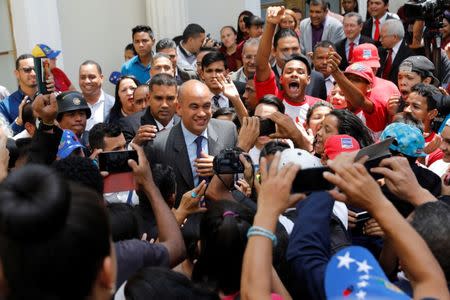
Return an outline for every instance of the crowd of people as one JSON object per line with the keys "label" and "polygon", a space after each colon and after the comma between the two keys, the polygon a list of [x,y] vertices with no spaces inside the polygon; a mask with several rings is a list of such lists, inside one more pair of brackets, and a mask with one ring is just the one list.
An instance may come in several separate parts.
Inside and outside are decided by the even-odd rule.
{"label": "crowd of people", "polygon": [[[450,10],[439,11],[441,44],[432,57],[422,39],[429,29],[423,20],[411,18],[403,6],[397,14],[389,11],[389,0],[368,0],[366,17],[359,14],[357,0],[342,0],[342,12],[332,12],[326,0],[310,0],[307,19],[301,9],[269,6],[263,19],[247,10],[238,15],[236,27],[227,24],[219,31],[220,41],[213,40],[199,24],[188,24],[180,37],[156,39],[150,26],[139,25],[131,29],[131,43],[124,48],[125,63],[108,77],[115,86],[115,95],[108,95],[102,88],[105,76],[99,63],[90,58],[80,63],[78,88],[56,64],[59,52],[42,43],[17,57],[15,70],[19,88],[11,94],[1,86],[0,92],[0,299],[373,299],[450,299],[450,41]],[[39,84],[38,61],[49,61],[43,87]],[[115,154],[123,160],[103,160]]]}

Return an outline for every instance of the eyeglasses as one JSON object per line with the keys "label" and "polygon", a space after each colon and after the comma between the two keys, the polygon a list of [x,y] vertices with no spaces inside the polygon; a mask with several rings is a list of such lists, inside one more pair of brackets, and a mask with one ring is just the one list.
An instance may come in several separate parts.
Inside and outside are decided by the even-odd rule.
{"label": "eyeglasses", "polygon": [[18,69],[23,71],[23,72],[28,74],[32,72],[33,70],[34,72],[34,68],[33,67],[29,67],[27,68],[22,68]]}
{"label": "eyeglasses", "polygon": [[256,59],[256,55],[245,55],[244,58],[248,60]]}

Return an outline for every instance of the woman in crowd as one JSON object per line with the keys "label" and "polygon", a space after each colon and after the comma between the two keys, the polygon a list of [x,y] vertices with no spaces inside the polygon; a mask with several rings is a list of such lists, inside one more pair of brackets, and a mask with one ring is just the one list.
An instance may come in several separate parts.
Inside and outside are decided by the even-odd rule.
{"label": "woman in crowd", "polygon": [[299,28],[294,11],[290,10],[291,9],[286,9],[284,15],[284,16],[279,25],[279,29],[290,29],[294,30],[299,36]]}
{"label": "woman in crowd", "polygon": [[326,115],[330,113],[332,111],[333,107],[331,104],[325,101],[322,100],[317,102],[309,108],[306,118],[306,124],[305,129],[307,130],[311,130],[311,134],[314,136],[316,135],[318,130]]}
{"label": "woman in crowd", "polygon": [[262,35],[263,31],[264,22],[260,17],[253,15],[249,17],[244,17],[245,26],[248,33],[249,38],[258,38]]}
{"label": "woman in crowd", "polygon": [[116,273],[116,259],[112,245],[108,218],[101,195],[89,189],[64,181],[61,176],[50,168],[38,165],[27,165],[9,175],[2,183],[0,190],[0,255],[4,279],[1,285],[5,299],[110,299],[115,289]]}
{"label": "woman in crowd", "polygon": [[119,80],[116,85],[115,94],[115,101],[114,105],[111,109],[110,113],[109,122],[113,123],[124,117],[128,116],[140,110],[142,108],[134,106],[134,91],[140,84],[136,78],[132,76],[122,76]]}
{"label": "woman in crowd", "polygon": [[231,26],[225,26],[221,29],[220,34],[222,43],[222,47],[219,50],[225,55],[228,69],[231,73],[237,70],[242,66],[242,55],[243,41],[238,46],[237,41],[237,33],[235,29]]}
{"label": "woman in crowd", "polygon": [[241,12],[238,18],[237,35],[237,44],[241,43],[241,42],[245,41],[249,38],[247,29],[244,21],[244,17],[249,17],[253,15],[254,14],[247,10],[245,10]]}

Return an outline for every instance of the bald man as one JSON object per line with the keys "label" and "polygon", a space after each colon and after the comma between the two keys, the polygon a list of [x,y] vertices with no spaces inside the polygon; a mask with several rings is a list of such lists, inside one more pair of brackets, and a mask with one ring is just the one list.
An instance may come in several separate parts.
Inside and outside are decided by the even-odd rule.
{"label": "bald man", "polygon": [[175,170],[177,186],[175,207],[178,207],[181,198],[183,194],[197,186],[202,178],[207,180],[213,175],[212,164],[213,159],[222,149],[235,147],[237,139],[237,134],[235,126],[232,122],[214,119],[211,118],[212,112],[212,106],[211,101],[212,95],[208,87],[203,83],[197,80],[189,80],[181,85],[179,91],[177,107],[177,113],[181,117],[181,121],[169,130],[161,132],[157,135],[153,142],[148,144],[146,148],[147,155],[152,164],[159,163],[170,165]]}

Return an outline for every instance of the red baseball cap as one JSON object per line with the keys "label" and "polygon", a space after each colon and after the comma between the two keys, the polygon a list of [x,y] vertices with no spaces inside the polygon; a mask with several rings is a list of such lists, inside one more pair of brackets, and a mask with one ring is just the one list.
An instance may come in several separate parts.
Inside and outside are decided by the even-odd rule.
{"label": "red baseball cap", "polygon": [[357,46],[353,49],[352,60],[350,63],[355,63],[360,62],[365,64],[370,67],[380,68],[380,59],[378,53],[377,47],[374,45],[369,43],[365,43]]}
{"label": "red baseball cap", "polygon": [[343,152],[350,152],[361,149],[359,143],[352,137],[348,135],[335,135],[329,137],[326,141],[324,147],[324,151],[329,159],[334,159],[338,155]]}
{"label": "red baseball cap", "polygon": [[373,83],[374,79],[374,74],[371,68],[365,64],[361,63],[354,63],[349,66],[348,66],[344,72],[344,74],[352,74],[362,78],[366,80],[371,84]]}

